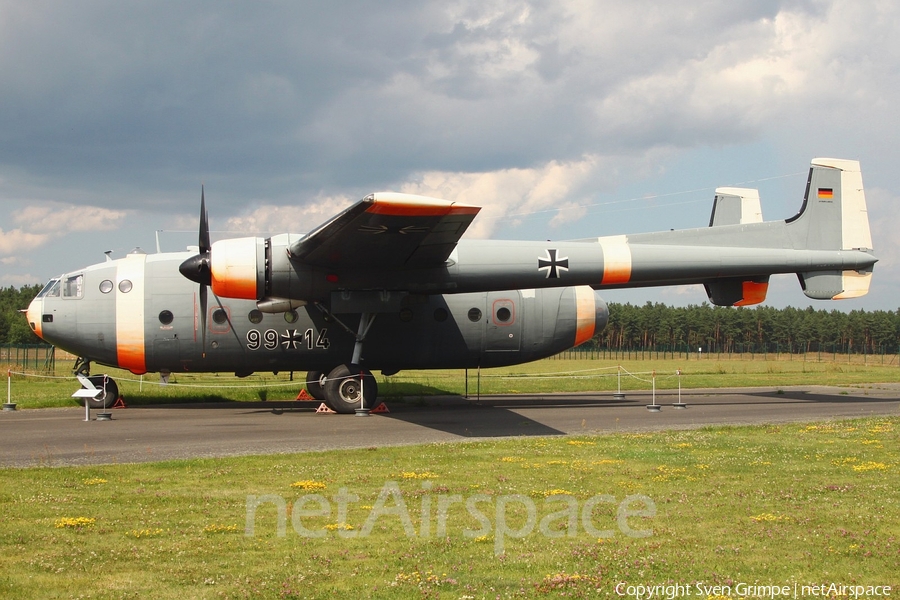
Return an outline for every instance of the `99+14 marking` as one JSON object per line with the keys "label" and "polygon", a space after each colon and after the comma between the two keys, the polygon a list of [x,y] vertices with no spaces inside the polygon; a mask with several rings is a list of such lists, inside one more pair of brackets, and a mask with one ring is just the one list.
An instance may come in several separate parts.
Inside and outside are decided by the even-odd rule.
{"label": "99+14 marking", "polygon": [[258,350],[263,348],[267,350],[275,350],[280,346],[285,350],[305,348],[309,350],[320,349],[328,349],[330,343],[327,337],[327,328],[323,328],[318,334],[311,328],[304,331],[289,329],[282,333],[270,328],[262,332],[253,328],[247,332],[247,349],[252,350]]}

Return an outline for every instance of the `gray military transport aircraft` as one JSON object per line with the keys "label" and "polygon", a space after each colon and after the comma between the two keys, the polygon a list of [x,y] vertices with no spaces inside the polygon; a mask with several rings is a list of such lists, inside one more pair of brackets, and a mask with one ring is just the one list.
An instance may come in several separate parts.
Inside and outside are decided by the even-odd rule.
{"label": "gray military transport aircraft", "polygon": [[[717,188],[709,227],[555,242],[460,239],[481,207],[419,196],[391,193],[371,194],[308,233],[226,239],[211,244],[204,196],[201,192],[199,247],[183,252],[148,254],[138,249],[123,257],[73,271],[51,280],[26,310],[29,324],[39,337],[80,357],[79,370],[86,375],[92,361],[136,373],[233,372],[240,377],[259,371],[307,370],[308,391],[341,414],[377,404],[376,369],[387,375],[410,369],[497,367],[540,359],[585,342],[607,325],[609,310],[596,289],[703,283],[712,304],[742,306],[764,301],[770,274],[796,273],[806,296],[817,299],[853,298],[867,294],[875,261],[859,163],[851,160],[814,159],[800,213],[784,221],[763,222],[756,189]],[[105,390],[86,400],[94,407],[108,407],[119,393],[110,379]]]}

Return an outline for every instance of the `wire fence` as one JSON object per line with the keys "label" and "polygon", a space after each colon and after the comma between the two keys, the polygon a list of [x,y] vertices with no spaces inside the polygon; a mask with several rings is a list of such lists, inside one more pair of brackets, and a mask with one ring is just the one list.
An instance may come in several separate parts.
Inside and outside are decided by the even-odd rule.
{"label": "wire fence", "polygon": [[43,373],[54,373],[56,366],[56,350],[54,346],[43,344],[1,344],[0,349],[0,364],[6,365],[10,368],[33,371]]}
{"label": "wire fence", "polygon": [[551,360],[655,360],[678,359],[687,361],[702,360],[800,361],[811,362],[827,362],[870,365],[900,366],[900,354],[889,351],[886,346],[878,346],[875,353],[862,349],[858,352],[836,345],[819,350],[806,352],[793,350],[776,344],[758,345],[737,346],[731,351],[711,351],[703,347],[688,347],[687,345],[613,348],[599,347],[579,347],[564,351],[552,357]]}

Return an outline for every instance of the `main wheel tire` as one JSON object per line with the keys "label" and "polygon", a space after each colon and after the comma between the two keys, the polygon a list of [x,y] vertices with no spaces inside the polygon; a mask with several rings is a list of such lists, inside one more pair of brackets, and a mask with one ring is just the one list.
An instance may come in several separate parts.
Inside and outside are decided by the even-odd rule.
{"label": "main wheel tire", "polygon": [[323,372],[319,371],[308,371],[306,379],[306,387],[309,394],[318,401],[325,401],[324,383],[327,378]]}
{"label": "main wheel tire", "polygon": [[[118,398],[119,392],[116,382],[111,378],[102,375],[88,376],[89,381],[101,391],[94,398],[80,399],[79,402],[83,407],[85,400],[91,409],[100,409],[111,408]],[[106,385],[104,394],[104,378],[106,378]]]}
{"label": "main wheel tire", "polygon": [[[346,365],[340,365],[330,372],[324,384],[325,403],[338,413],[347,414],[353,414],[357,408],[361,407],[361,393],[365,400],[365,408],[373,409],[377,404],[377,383],[374,377],[370,372]],[[359,385],[362,379],[362,386]]]}

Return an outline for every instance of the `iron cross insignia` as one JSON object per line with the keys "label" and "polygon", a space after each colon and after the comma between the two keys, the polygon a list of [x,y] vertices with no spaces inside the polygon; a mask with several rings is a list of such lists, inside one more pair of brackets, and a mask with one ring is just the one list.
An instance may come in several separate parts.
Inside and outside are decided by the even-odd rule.
{"label": "iron cross insignia", "polygon": [[552,278],[559,278],[559,271],[568,271],[569,267],[568,257],[557,257],[558,249],[546,249],[547,257],[538,257],[538,271],[545,271],[545,277],[549,279]]}
{"label": "iron cross insignia", "polygon": [[281,334],[280,339],[281,339],[280,344],[286,349],[297,349],[303,340],[303,336],[296,331],[292,329],[290,330],[286,330],[286,334]]}

